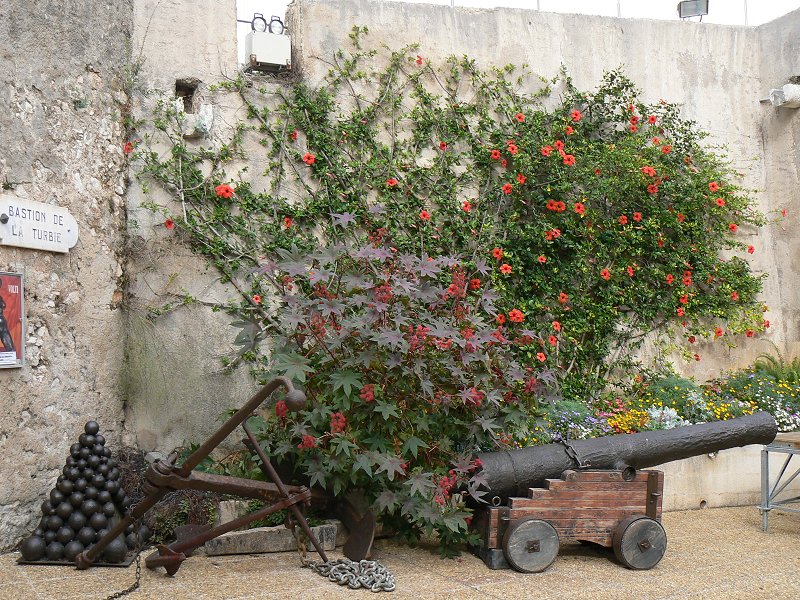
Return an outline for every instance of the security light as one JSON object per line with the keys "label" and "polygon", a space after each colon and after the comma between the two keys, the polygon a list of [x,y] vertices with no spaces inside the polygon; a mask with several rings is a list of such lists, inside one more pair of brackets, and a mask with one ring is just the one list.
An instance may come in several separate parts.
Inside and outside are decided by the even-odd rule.
{"label": "security light", "polygon": [[253,18],[251,22],[251,26],[253,31],[261,32],[265,32],[267,29],[267,22],[262,13],[255,13]]}
{"label": "security light", "polygon": [[280,35],[284,33],[285,27],[281,19],[278,16],[272,15],[268,27],[270,33],[276,34]]}
{"label": "security light", "polygon": [[679,18],[683,19],[691,17],[707,15],[709,7],[709,0],[685,0],[678,3],[677,8]]}

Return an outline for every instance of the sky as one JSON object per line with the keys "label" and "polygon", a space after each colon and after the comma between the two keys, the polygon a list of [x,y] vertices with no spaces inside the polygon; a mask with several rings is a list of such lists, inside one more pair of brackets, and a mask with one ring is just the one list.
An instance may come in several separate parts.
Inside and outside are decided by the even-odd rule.
{"label": "sky", "polygon": [[[450,6],[452,2],[456,7],[461,6],[484,8],[500,7],[534,9],[551,12],[591,14],[627,18],[644,18],[668,20],[677,20],[677,0],[398,0],[413,3],[424,3]],[[756,26],[779,17],[800,7],[800,0],[709,0],[709,13],[702,21],[719,24]],[[263,13],[268,22],[273,14],[283,19],[288,2],[284,0],[237,0],[238,19],[251,20],[254,13]],[[238,29],[240,38],[239,61],[243,62],[243,37],[250,29],[250,24],[238,23]]]}

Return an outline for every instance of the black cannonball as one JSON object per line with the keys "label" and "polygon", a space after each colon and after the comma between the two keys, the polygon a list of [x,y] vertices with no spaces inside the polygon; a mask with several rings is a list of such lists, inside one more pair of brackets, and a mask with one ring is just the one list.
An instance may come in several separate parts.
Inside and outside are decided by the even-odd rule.
{"label": "black cannonball", "polygon": [[73,540],[75,535],[75,531],[71,527],[67,526],[62,526],[56,533],[56,541],[57,541],[64,545]]}
{"label": "black cannonball", "polygon": [[83,493],[75,491],[69,496],[69,501],[72,506],[76,508],[80,507],[83,502],[85,498]]}
{"label": "black cannonball", "polygon": [[101,475],[106,476],[110,473],[110,469],[108,465],[106,464],[101,464],[97,467],[96,472]]}
{"label": "black cannonball", "polygon": [[93,476],[91,481],[91,485],[99,489],[103,489],[105,485],[106,479],[103,475],[97,474]]}
{"label": "black cannonball", "polygon": [[125,532],[126,536],[128,534],[134,533],[135,529],[135,527],[133,523],[130,524],[125,527]]}
{"label": "black cannonball", "polygon": [[67,521],[67,525],[75,531],[78,531],[82,528],[87,525],[87,518],[81,512],[76,510],[70,516]]}
{"label": "black cannonball", "polygon": [[142,525],[139,529],[138,535],[140,539],[144,542],[146,542],[150,539],[151,535],[151,531],[146,525]]}
{"label": "black cannonball", "polygon": [[95,500],[91,499],[86,499],[81,506],[81,511],[85,516],[90,517],[99,510],[100,506]]}
{"label": "black cannonball", "polygon": [[79,469],[83,470],[87,468],[88,464],[85,458],[81,458],[77,460],[76,465]]}
{"label": "black cannonball", "polygon": [[64,549],[64,545],[57,541],[53,541],[47,545],[46,550],[46,555],[49,560],[56,561],[62,558]]}
{"label": "black cannonball", "polygon": [[118,503],[125,499],[126,495],[125,490],[120,487],[117,491],[112,494],[113,496],[114,501]]}
{"label": "black cannonball", "polygon": [[108,503],[108,502],[112,501],[112,495],[106,490],[104,489],[99,492],[97,499],[98,502],[102,504]]}
{"label": "black cannonball", "polygon": [[132,504],[132,502],[130,498],[126,496],[120,503],[120,508],[122,509],[123,513],[127,513]]}
{"label": "black cannonball", "polygon": [[44,534],[44,529],[40,527],[38,527],[32,532],[32,536],[42,537]]}
{"label": "black cannonball", "polygon": [[119,563],[125,560],[127,552],[127,546],[124,540],[120,536],[111,542],[105,549],[103,556],[106,561],[110,563]]}
{"label": "black cannonball", "polygon": [[94,470],[95,469],[100,465],[101,461],[100,457],[93,454],[87,459],[88,467]]}
{"label": "black cannonball", "polygon": [[47,520],[48,516],[43,515],[36,529],[40,529],[44,531],[48,530],[47,525]]}
{"label": "black cannonball", "polygon": [[44,516],[48,516],[54,513],[54,508],[52,504],[49,500],[42,502],[41,509],[41,511]]}
{"label": "black cannonball", "polygon": [[99,431],[99,425],[96,421],[92,420],[87,422],[84,427],[84,431],[89,435],[97,435]]}
{"label": "black cannonball", "polygon": [[79,436],[78,440],[80,444],[82,447],[86,447],[87,443],[86,444],[87,440],[89,434],[85,433],[84,433]]}
{"label": "black cannonball", "polygon": [[75,458],[77,458],[81,448],[81,444],[79,443],[75,443],[70,446],[70,455]]}
{"label": "black cannonball", "polygon": [[67,474],[68,479],[74,483],[76,480],[80,478],[81,472],[79,468],[77,467],[69,467]]}
{"label": "black cannonball", "polygon": [[43,537],[45,543],[48,544],[56,540],[56,531],[48,530],[46,530]]}
{"label": "black cannonball", "polygon": [[70,561],[74,561],[79,554],[83,552],[84,548],[83,544],[76,540],[73,540],[66,544],[63,553],[65,558]]}
{"label": "black cannonball", "polygon": [[97,499],[98,495],[99,495],[99,491],[96,487],[92,486],[88,486],[84,492],[86,499]]}
{"label": "black cannonball", "polygon": [[47,518],[47,529],[55,532],[61,527],[63,526],[63,520],[56,515],[52,515]]}
{"label": "black cannonball", "polygon": [[83,492],[86,488],[88,486],[88,482],[85,478],[81,477],[74,482],[75,490],[79,492]]}
{"label": "black cannonball", "polygon": [[72,505],[68,501],[64,501],[56,507],[55,514],[63,520],[65,521],[69,519],[74,509]]}
{"label": "black cannonball", "polygon": [[98,541],[102,539],[108,533],[108,529],[103,528],[98,531],[97,532],[97,539]]}
{"label": "black cannonball", "polygon": [[95,436],[96,444],[103,446],[105,445],[106,441],[105,437],[101,434],[96,434]]}
{"label": "black cannonball", "polygon": [[116,508],[114,503],[109,501],[102,505],[102,514],[108,518],[113,517],[116,513]]}
{"label": "black cannonball", "polygon": [[109,458],[108,463],[107,463],[110,469],[112,469],[118,466],[118,464],[116,460],[112,458]]}
{"label": "black cannonball", "polygon": [[58,484],[58,488],[65,496],[69,496],[74,490],[74,482],[67,478]]}
{"label": "black cannonball", "polygon": [[58,476],[56,480],[56,488],[58,488],[59,484],[63,482],[65,480],[65,476],[62,474]]}
{"label": "black cannonball", "polygon": [[111,450],[107,447],[105,447],[104,450],[103,456],[110,459],[112,455]]}
{"label": "black cannonball", "polygon": [[98,531],[106,528],[108,524],[108,518],[101,512],[97,512],[93,514],[89,520],[89,526]]}
{"label": "black cannonball", "polygon": [[51,502],[54,507],[61,503],[65,498],[64,494],[55,487],[50,493],[49,497]]}
{"label": "black cannonball", "polygon": [[104,453],[105,447],[98,444],[95,444],[92,450],[92,456],[98,458],[98,465],[104,458]]}
{"label": "black cannonball", "polygon": [[134,549],[137,547],[139,540],[137,535],[133,533],[129,533],[125,538],[126,545],[130,549]]}
{"label": "black cannonball", "polygon": [[84,444],[87,448],[91,450],[95,445],[96,443],[96,439],[94,435],[87,435],[85,439]]}
{"label": "black cannonball", "polygon": [[115,494],[120,488],[119,483],[113,480],[108,480],[105,484],[105,489],[112,494]]}
{"label": "black cannonball", "polygon": [[24,560],[31,561],[35,561],[39,560],[45,556],[46,548],[47,544],[41,536],[33,535],[25,540],[20,547],[20,551]]}
{"label": "black cannonball", "polygon": [[84,447],[80,450],[79,455],[80,459],[88,459],[92,454],[91,448],[89,447]]}
{"label": "black cannonball", "polygon": [[115,481],[119,479],[120,475],[120,471],[117,467],[113,467],[109,472],[108,477],[109,480]]}
{"label": "black cannonball", "polygon": [[72,467],[77,465],[77,458],[71,456],[66,459],[65,464],[67,466]]}
{"label": "black cannonball", "polygon": [[80,542],[85,546],[87,546],[94,543],[96,535],[96,531],[87,525],[79,530],[77,534],[76,539]]}

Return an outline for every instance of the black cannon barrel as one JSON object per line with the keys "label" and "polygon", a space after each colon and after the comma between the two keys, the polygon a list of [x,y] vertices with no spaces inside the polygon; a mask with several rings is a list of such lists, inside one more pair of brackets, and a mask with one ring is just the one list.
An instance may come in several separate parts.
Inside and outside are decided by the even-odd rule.
{"label": "black cannon barrel", "polygon": [[542,485],[545,479],[559,477],[563,471],[581,466],[598,469],[646,468],[672,461],[750,444],[766,444],[773,441],[777,433],[776,422],[770,413],[760,412],[751,415],[728,420],[632,434],[622,434],[600,438],[570,441],[568,445],[557,443],[512,450],[479,454],[490,493],[505,499],[510,496],[528,496],[528,488]]}

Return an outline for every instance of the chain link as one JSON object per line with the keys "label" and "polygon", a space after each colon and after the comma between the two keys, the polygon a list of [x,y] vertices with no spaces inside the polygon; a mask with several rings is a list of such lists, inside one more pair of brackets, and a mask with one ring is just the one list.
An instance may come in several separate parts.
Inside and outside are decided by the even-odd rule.
{"label": "chain link", "polygon": [[307,565],[314,572],[340,585],[346,585],[352,589],[364,588],[376,593],[381,591],[392,592],[396,590],[396,582],[394,577],[385,566],[374,560],[353,561],[344,558],[320,563],[311,560]]}
{"label": "chain link", "polygon": [[[134,521],[133,526],[133,530],[137,536],[136,555],[135,559],[136,565],[135,578],[134,582],[128,588],[115,592],[102,600],[115,600],[130,594],[140,588],[142,571],[141,566],[141,556],[147,544],[140,534],[144,514]],[[138,505],[138,503],[129,509],[129,513],[132,513]]]}

